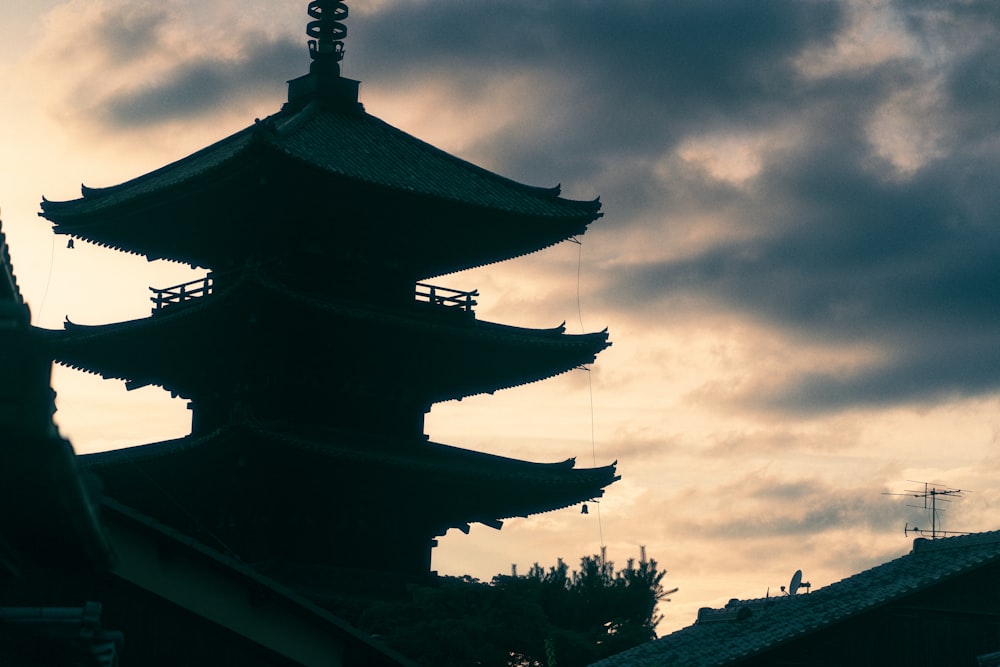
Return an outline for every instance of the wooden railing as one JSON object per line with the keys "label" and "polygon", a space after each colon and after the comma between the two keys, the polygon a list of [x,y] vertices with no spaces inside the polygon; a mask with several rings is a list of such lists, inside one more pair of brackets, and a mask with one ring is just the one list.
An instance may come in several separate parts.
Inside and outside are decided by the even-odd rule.
{"label": "wooden railing", "polygon": [[210,273],[203,278],[162,289],[149,287],[150,291],[155,295],[149,298],[154,303],[153,314],[169,305],[182,303],[200,297],[209,295],[213,292],[214,282],[213,275]]}
{"label": "wooden railing", "polygon": [[[212,294],[214,290],[214,281],[213,274],[209,273],[206,277],[166,288],[148,287],[153,294],[150,298],[154,305],[153,314],[170,305],[182,303]],[[416,301],[472,313],[477,303],[475,298],[479,295],[478,290],[463,291],[417,282],[415,289],[415,297]]]}
{"label": "wooden railing", "polygon": [[462,291],[417,282],[415,290],[415,297],[417,301],[429,303],[439,306],[454,308],[471,313],[477,304],[475,298],[479,295],[478,290]]}

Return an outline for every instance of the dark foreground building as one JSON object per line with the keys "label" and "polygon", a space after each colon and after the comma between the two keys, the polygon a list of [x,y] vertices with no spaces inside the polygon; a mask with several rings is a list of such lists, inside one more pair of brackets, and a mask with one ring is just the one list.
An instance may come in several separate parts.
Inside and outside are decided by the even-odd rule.
{"label": "dark foreground building", "polygon": [[594,667],[755,667],[786,666],[819,667],[899,665],[909,667],[980,667],[1000,665],[1000,531],[937,539],[916,538],[911,553],[810,593],[751,600],[733,600],[723,609],[702,608],[694,625],[598,663]]}
{"label": "dark foreground building", "polygon": [[18,288],[3,234],[0,228],[0,419],[0,664],[21,667],[84,667],[204,665],[268,666],[323,665],[398,667],[411,663],[374,642],[326,610],[235,559],[110,498],[100,499],[99,479],[81,468],[69,442],[60,436],[52,420],[54,409],[44,338],[29,325],[29,313]]}
{"label": "dark foreground building", "polygon": [[[125,639],[131,664],[392,664],[396,658],[376,648],[328,613],[349,601],[402,593],[406,583],[427,580],[435,537],[476,522],[499,528],[504,519],[567,507],[598,497],[617,478],[614,466],[577,470],[573,461],[537,463],[483,454],[429,441],[422,420],[433,403],[523,385],[588,364],[609,344],[607,331],[570,336],[563,328],[529,329],[482,321],[475,314],[477,292],[430,284],[436,276],[521,256],[582,234],[601,215],[599,202],[566,200],[554,189],[518,184],[433,148],[366,113],[358,99],[358,82],[341,77],[344,3],[310,2],[311,72],[290,82],[288,101],[279,112],[182,160],[117,186],[84,190],[79,200],[42,203],[42,214],[59,234],[155,259],[165,258],[205,269],[205,278],[152,292],[153,312],[143,319],[97,326],[66,325],[60,332],[31,328],[11,270],[5,270],[4,315],[15,325],[1,332],[6,355],[25,362],[3,380],[3,455],[39,469],[42,484],[27,491],[44,500],[23,521],[6,517],[2,538],[24,553],[22,572],[10,557],[10,579],[0,605],[59,606],[68,617],[97,619]],[[51,424],[50,360],[137,386],[158,385],[190,402],[193,432],[184,438],[76,458]],[[36,432],[19,432],[24,400],[30,401]],[[14,485],[4,497],[8,508],[25,508]],[[59,552],[83,568],[34,557]],[[18,481],[18,467],[3,468],[4,481]]]}

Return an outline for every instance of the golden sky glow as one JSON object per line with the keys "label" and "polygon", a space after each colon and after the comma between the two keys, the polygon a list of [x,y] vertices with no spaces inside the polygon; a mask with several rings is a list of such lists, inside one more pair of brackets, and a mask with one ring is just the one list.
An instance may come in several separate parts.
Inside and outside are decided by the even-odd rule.
{"label": "golden sky glow", "polygon": [[[481,291],[478,318],[525,326],[609,329],[613,343],[593,368],[514,390],[434,406],[425,425],[432,440],[542,462],[575,457],[581,467],[618,461],[622,478],[586,516],[578,507],[442,538],[433,565],[441,573],[489,576],[598,552],[603,541],[614,561],[638,556],[640,544],[668,570],[667,587],[678,586],[661,631],[693,623],[697,608],[776,591],[800,567],[815,588],[908,551],[902,527],[924,518],[884,491],[904,489],[910,480],[937,481],[974,492],[950,507],[943,524],[950,530],[996,530],[1000,370],[996,308],[996,180],[1000,159],[996,112],[1000,17],[976,2],[934,12],[882,2],[634,3],[526,11],[521,3],[412,3],[388,1],[352,8],[344,74],[361,80],[366,111],[449,152],[520,181],[562,187],[568,198],[602,198],[605,215],[582,239],[500,265],[438,278],[436,284]],[[279,109],[286,80],[306,72],[305,3],[72,0],[12,4],[0,29],[0,205],[18,279],[40,327],[116,321],[148,315],[148,285],[168,286],[197,276],[188,267],[108,252],[80,242],[72,251],[36,215],[39,200],[77,198],[80,184],[110,186],[184,156]],[[81,454],[186,434],[190,415],[182,403],[151,387],[129,393],[118,383],[56,367],[59,425]],[[492,35],[496,6],[509,4],[504,39]]]}

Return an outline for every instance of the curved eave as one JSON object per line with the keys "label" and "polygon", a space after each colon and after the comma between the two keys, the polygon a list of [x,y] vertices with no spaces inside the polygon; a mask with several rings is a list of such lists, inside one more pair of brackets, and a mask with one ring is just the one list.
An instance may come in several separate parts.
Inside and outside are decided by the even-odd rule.
{"label": "curved eave", "polygon": [[[170,306],[158,315],[124,322],[92,326],[67,323],[64,331],[38,329],[56,361],[65,366],[129,382],[134,386],[157,385],[188,398],[196,388],[191,378],[209,368],[225,368],[224,340],[235,334],[236,324],[223,325],[246,318],[226,316],[227,303],[245,309],[252,302],[266,310],[265,296],[272,306],[283,310],[274,317],[288,321],[335,322],[335,329],[315,328],[310,340],[317,344],[337,340],[353,349],[365,341],[380,346],[370,351],[393,376],[398,368],[408,368],[425,392],[427,402],[437,402],[508,389],[550,378],[594,361],[597,354],[610,345],[607,331],[585,334],[566,334],[562,325],[548,329],[532,329],[461,318],[427,316],[417,304],[406,314],[305,295],[259,277],[239,282],[226,290],[176,306]],[[337,349],[323,357],[314,356],[313,363],[334,363]],[[201,336],[205,331],[216,331],[215,339]],[[145,353],[149,350],[159,350],[163,358]]]}
{"label": "curved eave", "polygon": [[[283,299],[311,308],[378,325],[388,330],[406,332],[432,340],[460,340],[469,352],[467,357],[454,356],[449,360],[456,369],[463,368],[469,371],[488,362],[481,346],[488,345],[493,350],[503,352],[505,348],[510,357],[493,359],[495,369],[493,377],[486,377],[480,384],[468,383],[452,391],[439,392],[432,397],[432,402],[456,399],[525,385],[550,378],[595,361],[596,355],[611,345],[607,329],[597,332],[582,334],[566,334],[564,324],[548,329],[527,328],[476,320],[455,323],[451,318],[405,317],[394,311],[372,309],[329,300],[288,289],[264,278],[261,284]],[[542,357],[533,359],[525,359],[519,355],[533,349]],[[505,372],[512,380],[501,379]]]}
{"label": "curved eave", "polygon": [[[436,507],[436,512],[451,515],[438,517],[454,526],[474,521],[488,522],[557,510],[600,497],[605,487],[618,480],[615,462],[607,466],[577,469],[573,459],[550,463],[537,463],[488,454],[421,440],[403,441],[332,429],[322,432],[296,433],[256,424],[227,425],[212,433],[80,457],[81,465],[103,476],[113,489],[115,475],[134,476],[139,468],[155,476],[168,460],[172,469],[198,471],[213,467],[207,460],[235,460],[234,452],[251,457],[260,450],[272,450],[314,472],[314,466],[327,466],[376,483],[381,479],[406,480],[408,491],[420,496],[426,505]],[[465,498],[464,504],[452,502],[455,497]]]}
{"label": "curved eave", "polygon": [[469,380],[450,389],[446,389],[431,397],[433,402],[456,400],[479,394],[489,394],[546,380],[594,363],[598,354],[611,345],[606,331],[596,333],[572,335],[563,333],[558,341],[518,341],[522,344],[501,345],[491,348],[487,354],[470,347],[465,354],[456,355],[454,365],[457,374],[459,368],[464,368],[464,374]]}
{"label": "curved eave", "polygon": [[[69,201],[42,200],[40,216],[53,223],[53,232],[129,254],[145,256],[148,260],[162,259],[198,266],[208,267],[218,263],[240,235],[232,228],[255,204],[248,195],[261,162],[251,129],[247,129],[188,157],[122,184],[106,188],[82,188],[83,197]],[[220,225],[207,235],[202,220],[229,220],[230,225]],[[192,235],[199,239],[194,245],[190,241]],[[200,225],[196,234],[192,226]]]}
{"label": "curved eave", "polygon": [[[168,374],[161,373],[163,365],[155,356],[141,353],[151,349],[164,349],[160,346],[149,347],[150,342],[158,339],[173,340],[178,328],[183,330],[190,321],[205,317],[219,311],[219,306],[239,293],[235,286],[209,298],[192,300],[178,306],[167,307],[163,313],[127,321],[95,325],[77,324],[66,318],[63,331],[33,327],[40,340],[44,343],[55,362],[65,367],[111,379],[126,381],[129,389],[148,385],[160,387],[179,394],[184,392],[172,382]],[[136,361],[145,360],[146,370],[138,370]],[[129,345],[139,347],[128,355]],[[188,345],[197,348],[191,340]]]}
{"label": "curved eave", "polygon": [[56,201],[43,198],[41,216],[59,225],[81,224],[80,221],[88,221],[88,227],[94,225],[92,217],[128,205],[134,201],[153,196],[160,196],[197,178],[224,168],[242,155],[253,143],[254,132],[258,129],[256,125],[244,129],[190,155],[145,174],[116,185],[98,188],[81,185],[81,198],[72,200]]}
{"label": "curved eave", "polygon": [[481,256],[473,258],[465,255],[457,256],[453,260],[428,264],[416,267],[416,280],[422,282],[430,281],[470,269],[490,266],[536,253],[582,235],[588,230],[589,222],[573,228],[573,231],[566,230],[562,233],[555,234],[542,243],[538,243],[513,246],[501,257],[491,255],[487,257]]}
{"label": "curved eave", "polygon": [[602,467],[577,469],[574,457],[551,462],[534,462],[475,451],[418,438],[404,439],[381,435],[339,430],[334,425],[328,428],[286,429],[274,423],[234,423],[203,435],[191,435],[165,441],[91,454],[82,454],[78,458],[82,467],[95,470],[155,461],[218,447],[241,447],[249,435],[255,443],[312,453],[326,459],[361,464],[381,464],[403,468],[420,474],[447,469],[451,473],[461,472],[500,479],[524,479],[549,480],[553,475],[588,473],[610,481],[615,475],[616,462]]}
{"label": "curved eave", "polygon": [[[82,188],[82,198],[68,201],[42,201],[40,215],[54,223],[54,231],[120,251],[208,266],[225,250],[218,239],[208,240],[183,229],[177,221],[218,221],[245,214],[231,211],[246,205],[247,193],[267,197],[255,186],[263,173],[299,174],[275,192],[287,193],[305,213],[301,219],[311,219],[327,205],[318,197],[310,204],[311,193],[338,190],[338,201],[347,202],[357,190],[355,206],[381,206],[390,200],[408,216],[448,226],[441,233],[471,229],[480,237],[489,229],[492,246],[480,239],[458,243],[441,258],[434,258],[435,244],[425,248],[430,259],[416,269],[420,277],[438,275],[527,254],[579,234],[601,215],[599,200],[583,201],[561,198],[559,188],[544,188],[518,183],[439,150],[367,114],[346,114],[308,105],[302,110],[277,114],[178,161],[121,184],[104,188]],[[416,243],[427,231],[402,229]],[[222,239],[237,231],[223,230]],[[207,249],[194,246],[207,243],[213,246]],[[280,200],[269,204],[280,208]],[[385,219],[398,220],[395,213]]]}

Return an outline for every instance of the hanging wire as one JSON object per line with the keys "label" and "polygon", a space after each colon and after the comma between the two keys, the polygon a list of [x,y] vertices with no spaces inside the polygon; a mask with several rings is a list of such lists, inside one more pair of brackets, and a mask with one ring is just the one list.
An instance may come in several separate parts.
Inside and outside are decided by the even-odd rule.
{"label": "hanging wire", "polygon": [[[590,406],[590,429],[593,467],[597,468],[596,449],[595,410],[594,402],[593,377],[590,368],[582,366],[583,370],[587,371]],[[578,245],[578,260],[576,294],[577,308],[581,334],[586,333],[582,316],[581,293],[582,253],[582,240],[573,236],[570,240]],[[601,505],[599,501],[595,501],[598,523],[600,543],[602,551],[606,548],[603,531],[603,525],[601,515]]]}
{"label": "hanging wire", "polygon": [[38,327],[41,315],[49,292],[49,288],[52,280],[54,261],[55,233],[51,234],[50,254],[50,258],[45,288],[43,294],[38,310],[34,315],[34,325]]}
{"label": "hanging wire", "polygon": [[572,237],[570,241],[578,245],[578,261],[576,281],[576,302],[581,334],[586,333],[582,316],[581,293],[582,241],[576,237]]}

